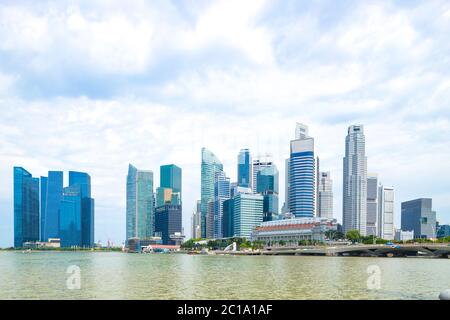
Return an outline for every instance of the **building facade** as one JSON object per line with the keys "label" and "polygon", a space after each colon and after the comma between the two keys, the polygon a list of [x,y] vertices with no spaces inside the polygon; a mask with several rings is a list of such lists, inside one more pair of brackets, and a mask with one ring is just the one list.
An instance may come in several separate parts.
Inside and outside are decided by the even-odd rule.
{"label": "building facade", "polygon": [[155,234],[162,238],[162,245],[177,245],[175,238],[178,234],[182,234],[182,209],[180,205],[164,205],[164,206],[156,208],[155,219]]}
{"label": "building facade", "polygon": [[146,239],[154,237],[154,228],[155,220],[154,222],[155,213],[154,208],[153,179],[153,172],[140,170],[130,164],[129,166],[127,180],[127,198],[126,231],[126,237],[127,241],[132,238]]}
{"label": "building facade", "polygon": [[41,177],[41,193],[40,197],[41,201],[41,210],[40,214],[41,224],[40,232],[41,236],[40,238],[42,242],[47,242],[49,238],[55,239],[60,238],[60,208],[63,195],[63,172],[59,171],[48,171],[48,177]]}
{"label": "building facade", "polygon": [[160,167],[160,187],[163,188],[171,188],[173,193],[178,193],[182,194],[182,169],[179,167],[173,164],[168,164],[170,165],[164,165]]}
{"label": "building facade", "polygon": [[438,227],[437,238],[443,238],[450,237],[450,225],[439,225]]}
{"label": "building facade", "polygon": [[395,240],[398,241],[409,241],[414,239],[414,231],[404,231],[399,229],[395,231]]}
{"label": "building facade", "polygon": [[191,236],[193,239],[197,239],[201,238],[201,201],[197,200],[195,208],[193,212],[192,219],[192,227]]}
{"label": "building facade", "polygon": [[315,189],[316,185],[315,170],[314,138],[308,136],[308,132],[307,127],[303,125],[297,130],[302,133],[299,139],[291,141],[290,159],[289,168],[289,210],[295,217],[313,217],[315,213]]}
{"label": "building facade", "polygon": [[257,193],[257,180],[258,172],[265,168],[270,167],[274,164],[273,163],[269,161],[261,161],[258,159],[257,159],[253,161],[252,178],[252,189],[253,193]]}
{"label": "building facade", "polygon": [[378,199],[379,203],[378,210],[379,210],[378,217],[378,232],[377,236],[383,239],[388,240],[394,240],[395,236],[394,219],[394,187],[386,187],[380,184],[378,195],[379,193]]}
{"label": "building facade", "polygon": [[205,148],[202,148],[201,171],[201,212],[202,216],[201,229],[202,238],[206,238],[206,232],[207,218],[208,208],[209,202],[214,200],[214,191],[215,177],[217,172],[223,171],[223,165],[219,160],[212,152]]}
{"label": "building facade", "polygon": [[345,233],[351,230],[358,230],[363,236],[367,236],[367,159],[365,151],[365,138],[363,125],[353,125],[348,128],[348,134],[346,138],[345,149],[345,156],[343,160],[343,230]]}
{"label": "building facade", "polygon": [[244,187],[247,188],[252,188],[252,158],[249,149],[241,149],[238,156],[237,179],[238,186]]}
{"label": "building facade", "polygon": [[39,178],[33,178],[29,172],[23,168],[19,167],[14,167],[13,171],[14,197],[14,247],[21,248],[28,242],[34,242],[39,241],[40,232],[39,205]]}
{"label": "building facade", "polygon": [[317,212],[317,216],[321,218],[325,218],[332,219],[333,217],[333,183],[330,172],[319,172],[318,186],[318,190],[317,195],[318,195],[317,208],[318,206]]}
{"label": "building facade", "polygon": [[91,178],[88,173],[69,171],[69,186],[63,189],[62,199],[60,204],[59,227],[59,235],[61,247],[81,247],[88,248],[94,246],[94,239],[95,229],[94,225],[95,213],[95,202],[91,195]]}
{"label": "building facade", "polygon": [[223,202],[228,199],[230,199],[230,178],[226,177],[224,171],[216,173],[215,179],[214,198],[214,238],[222,238],[223,236],[222,224],[223,216]]}
{"label": "building facade", "polygon": [[60,220],[60,244],[62,248],[78,247],[82,247],[82,215],[83,211],[82,204],[82,193],[80,185],[75,185],[64,188],[63,193],[63,199],[61,203]]}
{"label": "building facade", "polygon": [[278,170],[275,165],[271,165],[264,168],[258,171],[257,176],[257,193],[261,194],[264,198],[264,202],[263,211],[264,215],[263,217],[263,221],[269,221],[278,219],[279,213],[279,174]]}
{"label": "building facade", "polygon": [[414,237],[417,238],[428,239],[432,239],[436,238],[436,212],[432,210],[432,199],[428,198],[421,198],[401,203],[401,230],[410,230],[414,231]]}
{"label": "building facade", "polygon": [[253,230],[263,222],[263,208],[264,200],[263,196],[257,194],[245,193],[239,193],[234,197],[233,212],[233,228],[234,236],[239,237],[250,238]]}
{"label": "building facade", "polygon": [[252,235],[252,241],[261,241],[268,245],[278,244],[281,241],[288,244],[290,243],[296,245],[301,241],[316,241],[325,242],[327,232],[332,231],[337,231],[337,222],[335,219],[319,218],[294,218],[290,219],[286,219],[275,221],[265,222],[256,228]]}
{"label": "building facade", "polygon": [[368,174],[367,179],[367,228],[367,236],[379,236],[379,223],[378,219],[379,215],[379,187],[378,176],[375,174]]}

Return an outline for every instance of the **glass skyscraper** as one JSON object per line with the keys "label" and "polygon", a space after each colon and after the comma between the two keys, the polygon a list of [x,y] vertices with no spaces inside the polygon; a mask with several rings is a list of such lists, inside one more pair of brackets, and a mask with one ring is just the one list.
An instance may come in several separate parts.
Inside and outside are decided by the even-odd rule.
{"label": "glass skyscraper", "polygon": [[315,212],[315,186],[316,188],[315,167],[314,138],[308,136],[307,126],[297,124],[298,139],[291,141],[289,168],[289,211],[296,217],[313,217]]}
{"label": "glass skyscraper", "polygon": [[59,171],[48,171],[48,177],[41,177],[41,241],[47,242],[49,238],[60,238],[60,212],[61,202],[63,198],[63,172]]}
{"label": "glass skyscraper", "polygon": [[258,172],[267,167],[270,167],[274,164],[271,162],[262,162],[258,159],[253,161],[253,169],[252,173],[253,177],[252,184],[252,189],[253,193],[257,193],[257,180]]}
{"label": "glass skyscraper", "polygon": [[[57,238],[61,238],[61,247],[94,247],[95,217],[95,202],[91,195],[91,178],[89,174],[82,172],[69,171],[69,186],[62,190],[61,199],[59,205],[59,235]],[[47,191],[47,205],[46,216],[49,216],[49,206],[51,197],[54,197],[54,208],[58,208],[59,187],[63,184],[63,176],[62,172],[49,172]],[[55,236],[47,233],[45,241]],[[55,187],[51,188],[50,182],[53,178]]]}
{"label": "glass skyscraper", "polygon": [[346,138],[345,152],[345,156],[343,160],[343,228],[344,234],[350,230],[359,230],[360,235],[367,236],[367,158],[365,152],[365,138],[363,125],[353,125],[348,128],[348,134]]}
{"label": "glass skyscraper", "polygon": [[223,216],[223,202],[230,198],[230,178],[226,177],[225,173],[222,171],[216,173],[214,193],[214,233],[213,231],[214,238],[222,238],[223,236],[222,224]]}
{"label": "glass skyscraper", "polygon": [[132,238],[147,239],[154,236],[154,212],[155,214],[154,205],[153,182],[153,172],[139,170],[130,163],[129,167],[127,179],[126,232],[126,237],[127,241]]}
{"label": "glass skyscraper", "polygon": [[180,205],[164,205],[164,206],[156,208],[155,219],[155,232],[161,236],[162,242],[165,245],[174,245],[177,243],[170,237],[176,235],[176,233],[182,233],[182,209]]}
{"label": "glass skyscraper", "polygon": [[205,148],[202,148],[201,177],[201,217],[201,234],[202,238],[206,238],[206,228],[208,208],[209,202],[214,200],[214,189],[216,173],[223,171],[223,165],[219,160],[212,152]]}
{"label": "glass skyscraper", "polygon": [[252,186],[252,162],[251,155],[249,149],[241,149],[239,154],[238,157],[238,169],[237,167],[238,173],[238,178],[237,183],[238,181],[238,186],[247,188],[251,188]]}
{"label": "glass skyscraper", "polygon": [[271,165],[262,169],[258,171],[257,176],[257,192],[264,196],[264,205],[263,209],[264,215],[264,221],[270,221],[276,219],[279,213],[279,174],[277,169],[275,165]]}
{"label": "glass skyscraper", "polygon": [[60,231],[61,247],[82,247],[82,216],[83,212],[82,203],[82,195],[81,186],[78,184],[64,188],[63,193],[63,197],[60,208]]}
{"label": "glass skyscraper", "polygon": [[182,169],[174,164],[169,164],[171,165],[164,165],[160,167],[160,187],[165,188],[170,188],[172,189],[174,193],[182,193]]}
{"label": "glass skyscraper", "polygon": [[33,178],[31,174],[23,168],[19,167],[14,167],[13,171],[14,187],[14,246],[17,248],[23,247],[24,243],[29,242],[35,242],[39,240],[39,227],[40,223],[39,218],[39,178]]}

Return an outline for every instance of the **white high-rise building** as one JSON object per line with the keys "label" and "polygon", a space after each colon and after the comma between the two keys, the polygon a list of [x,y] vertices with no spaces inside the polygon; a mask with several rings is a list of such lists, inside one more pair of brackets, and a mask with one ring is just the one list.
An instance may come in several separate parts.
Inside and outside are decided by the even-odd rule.
{"label": "white high-rise building", "polygon": [[330,172],[320,172],[318,182],[318,199],[317,216],[322,218],[326,218],[333,219],[333,198],[332,181]]}
{"label": "white high-rise building", "polygon": [[364,129],[363,125],[353,125],[348,128],[348,134],[346,137],[346,145],[345,156],[343,160],[343,231],[347,232],[354,229],[359,230],[362,236],[367,236],[367,158],[365,152],[365,142]]}
{"label": "white high-rise building", "polygon": [[201,220],[202,222],[201,215],[201,201],[199,200],[197,200],[196,207],[193,212],[192,219],[192,233],[191,237],[194,239],[202,238],[201,237]]}
{"label": "white high-rise building", "polygon": [[378,237],[382,238],[386,240],[394,240],[395,236],[394,221],[394,187],[385,187],[381,185],[379,187],[379,193],[378,231]]}
{"label": "white high-rise building", "polygon": [[368,174],[367,181],[367,236],[378,236],[378,216],[379,207],[378,184],[378,176],[375,174]]}

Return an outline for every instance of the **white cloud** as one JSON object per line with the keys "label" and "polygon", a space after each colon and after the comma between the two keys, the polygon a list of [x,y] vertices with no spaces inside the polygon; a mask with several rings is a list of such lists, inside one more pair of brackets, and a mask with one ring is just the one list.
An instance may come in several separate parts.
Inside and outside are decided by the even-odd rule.
{"label": "white cloud", "polygon": [[[92,175],[97,208],[97,238],[122,240],[123,236],[126,168],[129,161],[141,168],[154,170],[157,181],[160,164],[176,163],[184,169],[184,227],[188,234],[190,213],[200,193],[200,148],[209,147],[224,162],[227,173],[236,179],[236,156],[240,148],[248,147],[256,154],[270,153],[280,170],[281,195],[284,199],[284,160],[287,156],[296,121],[309,123],[324,170],[331,170],[334,181],[336,217],[341,217],[342,158],[347,124],[365,123],[370,171],[378,172],[381,180],[397,189],[397,224],[400,201],[422,196],[434,197],[435,207],[443,222],[450,222],[448,201],[450,114],[449,54],[450,46],[447,42],[450,25],[445,5],[436,2],[400,7],[372,2],[356,4],[343,14],[338,11],[332,16],[321,16],[322,4],[309,4],[296,13],[296,2],[288,3],[289,15],[280,17],[276,7],[285,3],[222,1],[195,3],[184,9],[168,2],[135,1],[132,5],[119,1],[96,2],[80,1],[71,6],[53,3],[36,7],[24,4],[0,5],[0,55],[5,58],[0,61],[0,177],[0,208],[11,208],[12,165],[22,165],[36,175],[44,175],[49,169],[84,170]],[[41,99],[28,99],[27,92],[42,91]],[[68,82],[68,93],[51,90]],[[90,92],[98,92],[102,98],[89,96]]]}

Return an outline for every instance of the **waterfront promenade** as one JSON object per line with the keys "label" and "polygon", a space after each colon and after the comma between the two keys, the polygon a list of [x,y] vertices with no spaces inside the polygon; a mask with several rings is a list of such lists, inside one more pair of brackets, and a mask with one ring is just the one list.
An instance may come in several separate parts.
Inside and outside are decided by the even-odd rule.
{"label": "waterfront promenade", "polygon": [[326,256],[352,256],[375,257],[421,257],[446,258],[450,257],[450,244],[416,244],[388,245],[376,244],[374,245],[352,245],[330,246],[309,246],[287,247],[276,247],[253,251],[215,251],[216,254],[245,255],[269,255],[273,256],[282,255],[303,255]]}

